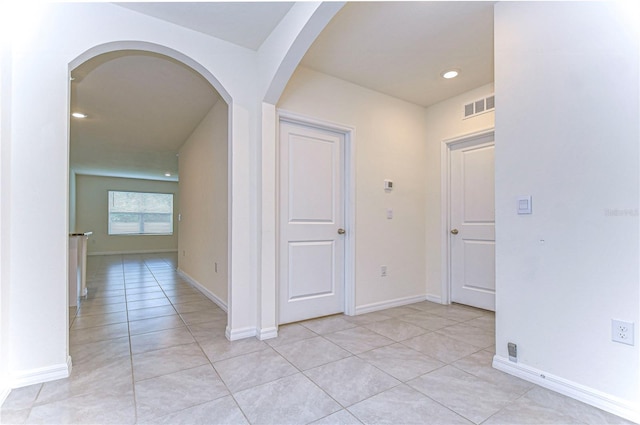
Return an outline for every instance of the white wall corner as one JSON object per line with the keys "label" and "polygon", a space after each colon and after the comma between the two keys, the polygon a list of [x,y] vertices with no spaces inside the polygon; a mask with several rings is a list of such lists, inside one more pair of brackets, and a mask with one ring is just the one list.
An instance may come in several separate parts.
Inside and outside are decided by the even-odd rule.
{"label": "white wall corner", "polygon": [[264,340],[276,338],[278,335],[278,328],[276,327],[267,327],[269,328],[264,328],[260,329],[257,336],[259,340]]}
{"label": "white wall corner", "polygon": [[29,370],[15,371],[11,374],[11,379],[10,384],[12,388],[18,388],[65,378],[70,377],[72,370],[72,361],[71,356],[68,356],[66,363],[63,363]]}
{"label": "white wall corner", "polygon": [[259,300],[260,305],[259,322],[259,327],[265,329],[277,329],[277,259],[276,255],[277,249],[277,216],[278,212],[276,195],[277,189],[276,173],[277,169],[277,117],[275,105],[262,102],[262,141],[261,200],[261,230]]}
{"label": "white wall corner", "polygon": [[229,156],[229,178],[231,182],[229,194],[229,212],[230,232],[228,241],[230,249],[228,260],[229,262],[228,322],[231,326],[227,332],[227,339],[234,340],[256,335],[256,330],[258,307],[258,278],[257,273],[260,236],[257,227],[257,206],[255,166],[256,159],[251,148],[256,141],[252,134],[253,123],[249,110],[233,102],[230,112],[232,123],[231,133],[234,139]]}
{"label": "white wall corner", "polygon": [[228,312],[228,307],[225,301],[220,298],[182,270],[181,269],[177,269],[178,274],[185,279],[188,283],[194,287],[219,307],[226,313]]}
{"label": "white wall corner", "polygon": [[254,337],[257,335],[257,331],[255,327],[249,327],[237,329],[232,329],[227,325],[225,332],[226,338],[230,341],[234,341],[247,338]]}
{"label": "white wall corner", "polygon": [[512,362],[502,356],[494,355],[492,366],[496,369],[525,380],[593,406],[636,423],[640,423],[640,405],[619,398],[614,396],[580,384],[565,379],[521,363]]}
{"label": "white wall corner", "polygon": [[11,391],[11,389],[9,388],[1,388],[0,391],[0,407],[3,404],[9,395]]}
{"label": "white wall corner", "polygon": [[426,301],[426,295],[418,295],[416,296],[406,297],[389,300],[381,302],[373,303],[361,306],[357,306],[355,310],[355,315],[359,315],[382,310],[390,308],[402,306],[419,302]]}
{"label": "white wall corner", "polygon": [[427,294],[426,296],[426,300],[432,302],[440,304],[444,304],[442,297],[439,295],[431,294]]}

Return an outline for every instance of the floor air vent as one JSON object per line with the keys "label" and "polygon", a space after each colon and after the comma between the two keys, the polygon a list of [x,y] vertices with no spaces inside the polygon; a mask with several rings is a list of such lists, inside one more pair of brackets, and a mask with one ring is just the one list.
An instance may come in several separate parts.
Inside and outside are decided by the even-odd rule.
{"label": "floor air vent", "polygon": [[495,109],[495,95],[490,96],[470,103],[464,105],[464,114],[463,119],[469,118],[473,116],[488,112]]}

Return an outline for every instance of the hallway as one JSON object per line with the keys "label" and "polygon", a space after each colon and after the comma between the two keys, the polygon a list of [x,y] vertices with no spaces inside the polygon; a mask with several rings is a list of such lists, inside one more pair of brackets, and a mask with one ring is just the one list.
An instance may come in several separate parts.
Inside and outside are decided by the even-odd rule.
{"label": "hallway", "polygon": [[175,269],[177,260],[174,254],[89,256],[88,277],[89,295],[70,324],[70,347],[74,370],[70,378],[13,390],[2,408],[1,423],[63,423],[272,424],[443,423],[447,424],[584,423],[627,423],[622,419],[491,368],[495,337],[493,313],[457,305],[447,306],[426,302],[353,317],[333,316],[280,327],[277,339],[262,341],[253,338],[229,343],[224,337],[227,314],[182,279]]}

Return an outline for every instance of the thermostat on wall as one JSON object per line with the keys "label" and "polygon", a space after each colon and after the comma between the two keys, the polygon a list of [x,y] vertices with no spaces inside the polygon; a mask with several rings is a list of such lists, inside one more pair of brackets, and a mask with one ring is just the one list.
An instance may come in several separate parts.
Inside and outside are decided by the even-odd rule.
{"label": "thermostat on wall", "polygon": [[393,190],[393,181],[388,179],[385,179],[384,182],[384,189],[385,191],[389,191]]}

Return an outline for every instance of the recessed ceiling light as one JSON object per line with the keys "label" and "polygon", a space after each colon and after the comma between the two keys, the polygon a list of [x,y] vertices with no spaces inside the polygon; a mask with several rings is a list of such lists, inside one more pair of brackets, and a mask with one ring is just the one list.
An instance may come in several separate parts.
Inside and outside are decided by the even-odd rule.
{"label": "recessed ceiling light", "polygon": [[456,69],[453,69],[445,71],[440,75],[444,78],[447,79],[451,79],[456,77],[459,75],[460,71]]}
{"label": "recessed ceiling light", "polygon": [[75,112],[71,114],[73,115],[72,116],[76,118],[87,118],[87,115],[79,112]]}

